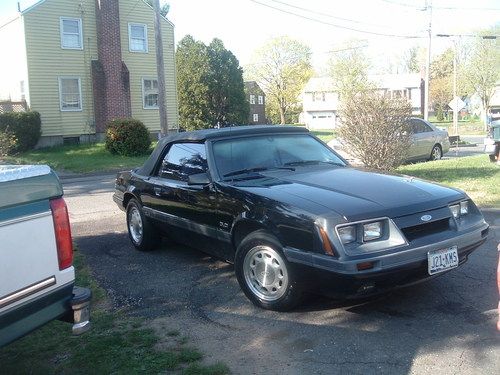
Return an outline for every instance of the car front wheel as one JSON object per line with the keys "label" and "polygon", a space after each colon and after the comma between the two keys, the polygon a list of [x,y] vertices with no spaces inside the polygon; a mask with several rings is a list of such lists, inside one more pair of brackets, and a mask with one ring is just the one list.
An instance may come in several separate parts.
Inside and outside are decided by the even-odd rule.
{"label": "car front wheel", "polygon": [[277,239],[273,236],[264,231],[256,231],[247,236],[238,247],[235,261],[236,275],[239,283],[246,296],[256,305],[262,308],[279,311],[286,311],[291,309],[297,305],[300,301],[302,296],[302,291],[294,270],[286,259],[282,251],[282,247]]}
{"label": "car front wheel", "polygon": [[131,199],[127,206],[127,225],[129,237],[136,249],[142,251],[148,251],[153,249],[160,241],[160,237],[156,229],[147,219],[144,215],[141,204],[135,199]]}

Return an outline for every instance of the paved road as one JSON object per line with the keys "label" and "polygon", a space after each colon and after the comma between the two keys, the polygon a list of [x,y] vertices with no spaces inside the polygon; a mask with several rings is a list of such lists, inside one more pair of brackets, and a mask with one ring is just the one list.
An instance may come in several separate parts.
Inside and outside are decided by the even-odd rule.
{"label": "paved road", "polygon": [[490,239],[471,256],[469,262],[459,269],[429,282],[405,289],[362,304],[354,304],[313,296],[299,309],[290,313],[277,313],[258,309],[248,302],[237,285],[232,266],[194,250],[167,242],[157,251],[146,253],[135,252],[127,237],[123,214],[111,201],[112,177],[95,177],[88,179],[63,180],[75,238],[98,280],[108,292],[114,306],[145,317],[160,334],[175,328],[190,336],[207,355],[209,362],[222,361],[228,364],[235,374],[330,374],[334,373],[427,374],[441,373],[500,374],[500,335],[495,331],[498,297],[495,279],[497,255],[496,247],[500,239],[500,212],[485,211],[486,218],[492,226]]}

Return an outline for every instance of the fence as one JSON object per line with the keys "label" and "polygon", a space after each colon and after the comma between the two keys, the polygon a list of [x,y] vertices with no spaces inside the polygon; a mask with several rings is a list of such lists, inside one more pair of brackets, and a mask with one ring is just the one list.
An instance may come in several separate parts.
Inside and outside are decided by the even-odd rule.
{"label": "fence", "polygon": [[8,112],[24,112],[28,110],[28,106],[26,101],[22,100],[24,101],[0,101],[0,114],[2,114]]}

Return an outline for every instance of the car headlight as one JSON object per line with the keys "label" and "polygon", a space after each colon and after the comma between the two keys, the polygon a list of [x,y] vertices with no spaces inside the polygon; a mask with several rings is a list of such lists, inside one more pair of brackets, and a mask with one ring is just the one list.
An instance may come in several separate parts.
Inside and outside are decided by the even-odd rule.
{"label": "car headlight", "polygon": [[464,215],[468,214],[468,201],[464,201],[460,202],[460,215]]}
{"label": "car headlight", "polygon": [[464,216],[468,214],[469,210],[469,206],[468,201],[462,201],[462,202],[452,205],[449,206],[450,209],[454,218],[459,218],[460,216]]}
{"label": "car headlight", "polygon": [[460,215],[460,205],[458,204],[453,205],[449,206],[451,211],[454,218],[458,218]]}
{"label": "car headlight", "polygon": [[383,226],[381,221],[377,221],[379,222],[375,222],[364,224],[363,227],[363,241],[365,242],[374,240],[382,237],[382,230]]}
{"label": "car headlight", "polygon": [[338,228],[338,234],[340,239],[343,244],[347,244],[355,241],[356,239],[356,227],[354,226],[344,226],[346,227],[342,227]]}

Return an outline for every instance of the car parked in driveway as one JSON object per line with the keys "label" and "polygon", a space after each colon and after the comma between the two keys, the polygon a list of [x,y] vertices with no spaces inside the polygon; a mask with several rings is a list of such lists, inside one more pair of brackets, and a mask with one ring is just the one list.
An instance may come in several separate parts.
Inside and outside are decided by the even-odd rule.
{"label": "car parked in driveway", "polygon": [[246,296],[258,306],[269,309],[286,310],[293,308],[306,290],[342,297],[366,296],[434,277],[462,265],[471,253],[487,239],[488,225],[473,202],[464,192],[413,178],[371,172],[350,167],[347,162],[304,128],[280,126],[247,126],[180,133],[163,138],[143,166],[117,175],[113,199],[125,213],[130,240],[138,250],[150,250],[159,245],[161,235],[166,235],[178,241],[234,263],[237,279]]}
{"label": "car parked in driveway", "polygon": [[91,293],[89,289],[75,286],[75,271],[73,265],[73,247],[68,212],[63,196],[63,190],[57,175],[47,166],[0,166],[0,348],[53,320],[58,319],[73,323],[72,329],[74,334],[85,333],[90,327],[90,305]]}

